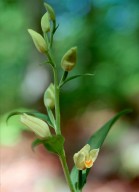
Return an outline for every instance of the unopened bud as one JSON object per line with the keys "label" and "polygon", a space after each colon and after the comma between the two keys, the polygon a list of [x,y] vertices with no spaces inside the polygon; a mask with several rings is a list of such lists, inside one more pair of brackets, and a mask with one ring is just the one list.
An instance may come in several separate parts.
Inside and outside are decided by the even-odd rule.
{"label": "unopened bud", "polygon": [[47,11],[43,16],[41,20],[41,27],[43,32],[49,32],[50,31],[50,27],[49,14]]}
{"label": "unopened bud", "polygon": [[36,47],[39,52],[44,53],[47,51],[47,47],[46,43],[44,39],[40,34],[35,31],[31,29],[28,29],[28,31],[31,36],[34,43]]}
{"label": "unopened bud", "polygon": [[52,21],[55,21],[55,12],[53,8],[48,4],[46,3],[44,3],[44,5],[49,14]]}
{"label": "unopened bud", "polygon": [[66,52],[61,61],[61,65],[64,70],[67,71],[71,71],[74,67],[76,65],[77,55],[77,47],[74,47],[70,49]]}
{"label": "unopened bud", "polygon": [[51,135],[49,128],[47,124],[47,123],[40,119],[32,116],[30,115],[28,115],[25,113],[21,115],[21,122],[34,132],[35,134],[42,138],[50,137]]}
{"label": "unopened bud", "polygon": [[44,102],[45,106],[51,108],[51,109],[54,108],[55,104],[55,95],[54,84],[53,86],[52,82],[46,90],[44,94]]}

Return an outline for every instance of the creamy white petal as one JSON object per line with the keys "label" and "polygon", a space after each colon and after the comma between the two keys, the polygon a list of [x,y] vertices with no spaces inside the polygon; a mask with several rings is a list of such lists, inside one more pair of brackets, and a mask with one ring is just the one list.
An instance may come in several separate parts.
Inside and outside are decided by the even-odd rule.
{"label": "creamy white petal", "polygon": [[32,116],[30,115],[28,115],[24,113],[25,114],[21,115],[21,122],[34,132],[35,134],[43,138],[51,136],[51,134],[48,126],[47,123],[40,119]]}
{"label": "creamy white petal", "polygon": [[93,161],[94,163],[97,158],[99,151],[99,149],[94,149],[90,151],[89,155],[90,157]]}

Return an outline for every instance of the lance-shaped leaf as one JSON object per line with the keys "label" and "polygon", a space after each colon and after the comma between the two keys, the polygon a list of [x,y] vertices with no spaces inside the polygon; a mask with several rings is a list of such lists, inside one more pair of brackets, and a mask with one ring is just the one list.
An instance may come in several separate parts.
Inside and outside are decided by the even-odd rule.
{"label": "lance-shaped leaf", "polygon": [[[102,148],[101,147],[108,133],[115,122],[122,116],[131,112],[133,111],[129,109],[125,110],[124,110],[119,113],[111,119],[105,124],[97,131],[91,136],[87,143],[91,146],[92,149],[98,148]],[[78,171],[76,167],[74,166],[71,172],[71,179],[73,184],[75,188],[78,186]],[[83,187],[86,182],[87,177],[89,173],[90,169],[87,169],[82,171],[82,183],[81,188],[83,188]]]}
{"label": "lance-shaped leaf", "polygon": [[10,113],[7,117],[6,121],[7,123],[9,119],[13,116],[18,115],[23,115],[21,114],[25,113],[29,115],[32,115],[33,116],[41,119],[45,121],[52,127],[53,127],[53,125],[49,117],[46,115],[42,113],[36,112],[14,112]]}
{"label": "lance-shaped leaf", "polygon": [[52,124],[52,126],[55,130],[57,133],[56,126],[56,121],[53,114],[52,110],[48,107],[47,108],[47,112],[50,120]]}

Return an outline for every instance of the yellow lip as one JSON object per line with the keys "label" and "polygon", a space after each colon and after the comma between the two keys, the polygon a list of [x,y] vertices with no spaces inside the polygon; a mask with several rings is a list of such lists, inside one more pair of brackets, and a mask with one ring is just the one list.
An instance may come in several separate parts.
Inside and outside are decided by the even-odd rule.
{"label": "yellow lip", "polygon": [[93,161],[91,160],[87,161],[85,161],[85,165],[87,169],[88,168],[92,167],[93,163]]}

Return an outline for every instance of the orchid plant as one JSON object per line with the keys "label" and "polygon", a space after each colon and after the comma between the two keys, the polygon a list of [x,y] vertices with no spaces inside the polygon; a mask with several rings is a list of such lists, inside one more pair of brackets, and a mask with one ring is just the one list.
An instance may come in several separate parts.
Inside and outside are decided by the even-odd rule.
{"label": "orchid plant", "polygon": [[[54,35],[58,27],[56,22],[56,18],[54,9],[48,4],[44,3],[46,9],[46,13],[42,16],[41,21],[42,35],[31,29],[27,29],[33,41],[35,46],[40,53],[45,55],[47,59],[46,63],[51,66],[54,76],[54,82],[49,85],[44,94],[44,104],[47,110],[47,114],[43,114],[38,112],[23,112],[25,113],[17,112],[11,113],[8,118],[14,115],[20,115],[21,122],[25,125],[32,131],[36,134],[36,138],[32,144],[32,148],[33,148],[42,143],[46,149],[51,152],[57,155],[61,162],[64,173],[66,180],[71,192],[81,192],[83,188],[86,183],[88,174],[90,170],[97,158],[102,145],[111,127],[116,122],[119,117],[131,111],[129,110],[125,110],[119,113],[105,124],[91,136],[87,143],[77,153],[73,154],[73,160],[75,165],[70,173],[66,159],[66,155],[64,147],[64,142],[65,138],[62,136],[60,121],[61,123],[60,110],[60,104],[59,102],[60,92],[63,86],[68,82],[74,79],[84,76],[91,76],[94,74],[76,74],[78,75],[68,77],[69,73],[73,70],[77,63],[77,48],[76,46],[69,49],[64,55],[61,60],[61,67],[63,71],[63,75],[59,81],[58,64],[55,63],[52,46],[53,44]],[[54,129],[54,133],[52,135],[50,127]]]}

